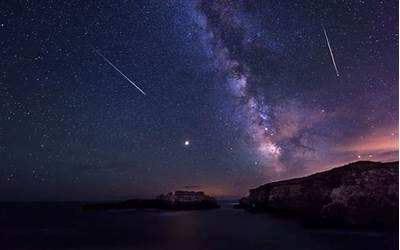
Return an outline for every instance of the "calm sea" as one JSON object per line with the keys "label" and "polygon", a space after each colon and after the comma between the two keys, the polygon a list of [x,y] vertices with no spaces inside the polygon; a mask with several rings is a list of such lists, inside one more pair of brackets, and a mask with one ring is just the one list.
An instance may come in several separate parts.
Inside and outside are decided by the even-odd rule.
{"label": "calm sea", "polygon": [[0,249],[121,249],[176,250],[180,249],[189,250],[205,250],[230,249],[257,250],[268,249],[272,250],[287,249],[321,250],[328,249],[336,250],[345,249],[380,249],[397,249],[398,243],[398,232],[369,231],[311,227],[298,220],[269,214],[250,214],[240,210],[232,209],[230,203],[223,203],[221,209],[202,211],[169,212],[151,211],[111,211],[83,212],[80,208],[81,203],[0,203]]}

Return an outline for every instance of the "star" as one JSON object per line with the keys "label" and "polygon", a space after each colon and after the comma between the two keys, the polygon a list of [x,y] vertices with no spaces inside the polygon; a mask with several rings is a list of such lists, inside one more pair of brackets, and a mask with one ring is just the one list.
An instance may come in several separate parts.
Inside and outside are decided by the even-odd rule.
{"label": "star", "polygon": [[186,147],[190,145],[190,141],[189,140],[185,140],[184,144]]}

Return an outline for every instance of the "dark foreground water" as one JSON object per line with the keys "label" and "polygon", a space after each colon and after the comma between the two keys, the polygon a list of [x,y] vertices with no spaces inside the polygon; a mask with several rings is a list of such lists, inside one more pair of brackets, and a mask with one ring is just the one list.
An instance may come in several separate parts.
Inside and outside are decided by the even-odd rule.
{"label": "dark foreground water", "polygon": [[238,210],[232,209],[226,204],[220,209],[205,211],[166,212],[148,211],[112,211],[86,212],[80,211],[80,203],[28,203],[10,204],[0,203],[0,249],[125,249],[198,250],[231,249],[256,250],[269,249],[273,250],[286,249],[303,249],[308,250],[339,249],[380,249],[397,249],[398,243],[398,232],[369,231],[319,228],[305,226],[302,222],[292,219],[269,214],[251,214]]}

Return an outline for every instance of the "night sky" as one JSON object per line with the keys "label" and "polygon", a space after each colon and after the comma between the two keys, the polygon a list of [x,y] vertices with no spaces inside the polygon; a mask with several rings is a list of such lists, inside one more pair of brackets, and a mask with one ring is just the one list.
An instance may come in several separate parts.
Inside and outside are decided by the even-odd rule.
{"label": "night sky", "polygon": [[[0,200],[101,200],[151,196],[179,189],[202,190],[220,198],[246,195],[248,189],[270,181],[305,175],[357,160],[391,161],[398,160],[398,1],[316,1],[44,1],[26,1],[2,0],[0,7]],[[130,81],[144,91],[144,96]]]}

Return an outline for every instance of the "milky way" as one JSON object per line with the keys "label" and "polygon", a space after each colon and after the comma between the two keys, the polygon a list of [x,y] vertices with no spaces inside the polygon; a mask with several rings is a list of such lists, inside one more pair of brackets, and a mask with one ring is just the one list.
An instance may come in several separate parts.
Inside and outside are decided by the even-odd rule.
{"label": "milky way", "polygon": [[[300,23],[296,25],[295,20],[306,13],[296,13],[290,3],[279,4],[275,2],[251,3],[247,1],[201,1],[196,7],[199,14],[198,21],[199,25],[204,32],[206,46],[212,49],[216,67],[224,76],[227,89],[235,100],[236,109],[233,115],[243,128],[248,144],[260,158],[262,170],[272,178],[282,175],[294,175],[308,171],[304,168],[317,164],[329,164],[326,158],[335,155],[335,147],[342,142],[341,132],[334,124],[342,122],[343,116],[352,115],[339,110],[342,102],[325,109],[325,98],[338,98],[332,93],[325,94],[320,92],[320,84],[316,78],[310,88],[316,91],[311,94],[294,91],[290,94],[282,95],[285,85],[299,84],[303,86],[304,77],[292,71],[291,67],[302,69],[305,74],[314,74],[313,67],[326,54],[321,49],[325,46],[320,39],[322,33],[318,31],[318,17],[322,20],[328,15],[312,16],[309,24]],[[346,88],[340,85],[356,84],[352,78],[354,68],[348,67],[347,78],[342,82],[332,78],[332,74],[322,71],[328,76],[324,81],[337,86],[336,94],[351,99],[353,94],[340,92]],[[390,130],[385,133],[388,135],[396,130],[396,122],[391,111],[381,114],[388,123]],[[280,23],[279,18],[273,15],[274,9],[283,9],[288,8],[286,19]],[[396,159],[396,150],[391,147],[383,149],[390,152],[381,159]],[[331,47],[327,39],[330,54],[337,74],[339,76]],[[280,34],[275,37],[273,32],[279,28],[284,35]],[[364,152],[363,158],[372,158],[372,154]],[[299,47],[303,50],[289,52],[294,47]],[[387,143],[397,145],[396,138]],[[356,6],[342,4],[344,8],[351,8]],[[285,31],[276,26],[287,26]],[[352,100],[343,100],[345,106]],[[325,38],[328,39],[325,28],[323,28]],[[364,98],[369,98],[367,93],[360,92],[361,95],[367,94]],[[379,102],[370,106],[381,106]],[[364,110],[373,108],[365,105]],[[307,42],[313,46],[307,49]],[[298,64],[306,63],[304,68]],[[267,15],[261,21],[263,13]],[[358,116],[353,119],[365,119]],[[301,60],[305,56],[309,60]],[[343,160],[341,155],[337,161]],[[389,38],[395,34],[388,34]],[[350,48],[344,49],[350,52]]]}

